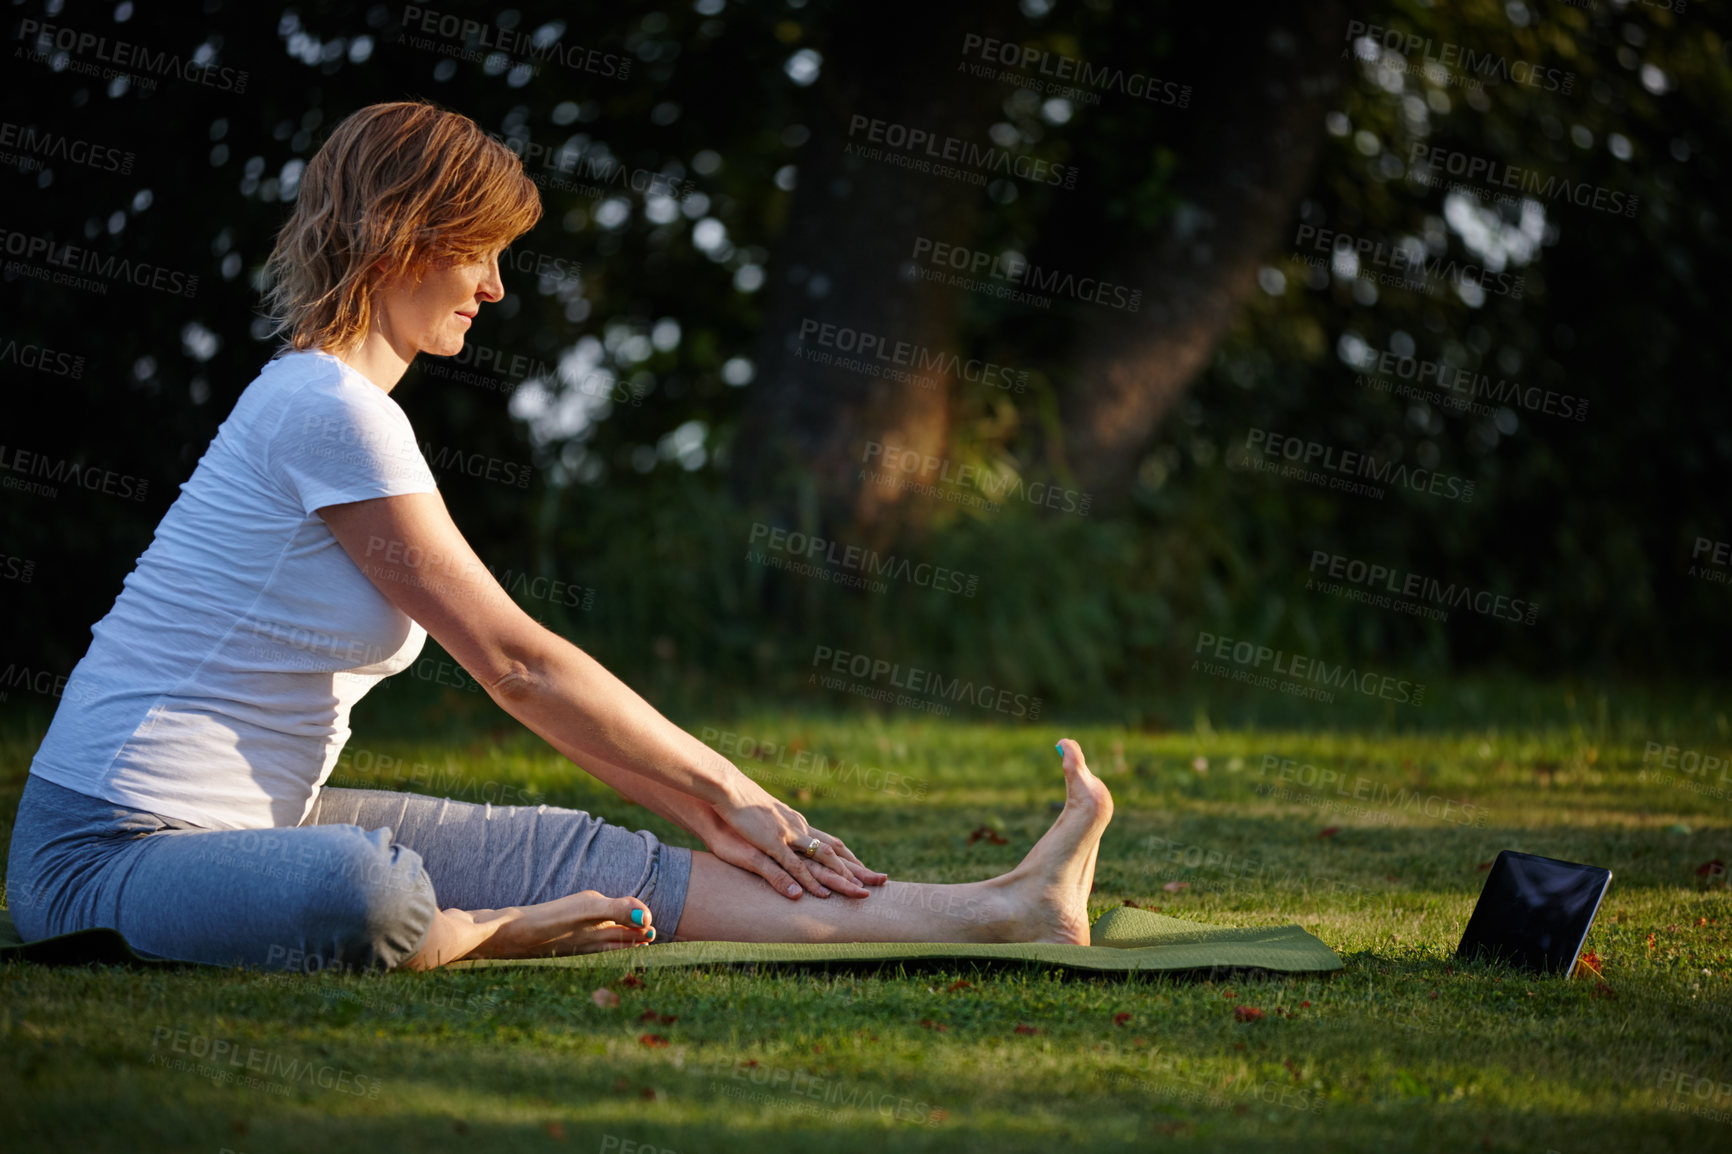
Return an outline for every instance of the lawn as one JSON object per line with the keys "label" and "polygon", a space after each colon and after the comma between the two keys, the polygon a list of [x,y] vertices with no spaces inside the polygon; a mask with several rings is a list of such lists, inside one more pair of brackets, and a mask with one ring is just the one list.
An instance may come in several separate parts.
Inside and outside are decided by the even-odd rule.
{"label": "lawn", "polygon": [[[531,967],[375,977],[0,966],[0,1111],[9,1150],[379,1151],[396,1149],[670,1151],[1096,1150],[1174,1145],[1207,1150],[1701,1150],[1732,1147],[1732,949],[1726,874],[1710,863],[1732,859],[1732,780],[1665,767],[1665,745],[1723,757],[1732,747],[1724,713],[1572,708],[1561,690],[1544,715],[1571,719],[1554,726],[1461,721],[1405,730],[1375,723],[1343,733],[1197,722],[1182,732],[756,715],[691,728],[895,877],[935,881],[972,879],[1009,869],[1049,822],[1062,789],[1053,740],[1073,735],[1116,796],[1117,816],[1100,853],[1092,913],[1130,902],[1208,923],[1305,925],[1342,955],[1346,970],[1327,977],[1080,978],[1034,968],[861,971],[659,970],[628,979],[624,965],[579,974]],[[1604,978],[1546,979],[1451,958],[1491,858],[1504,847],[1606,865],[1617,875],[1589,942]],[[576,806],[673,835],[524,736],[407,741],[358,729],[335,783]],[[11,817],[40,725],[15,726],[0,750],[0,815]],[[217,1055],[246,1054],[245,1062],[219,1080],[199,1072]]]}

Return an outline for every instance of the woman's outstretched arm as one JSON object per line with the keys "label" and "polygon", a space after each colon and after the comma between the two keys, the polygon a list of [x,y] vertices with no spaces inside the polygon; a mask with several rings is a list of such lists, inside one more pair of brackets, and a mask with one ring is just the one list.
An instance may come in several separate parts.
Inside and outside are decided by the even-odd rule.
{"label": "woman's outstretched arm", "polygon": [[[582,650],[534,621],[505,592],[462,537],[438,493],[414,493],[323,507],[317,510],[352,560],[387,599],[427,630],[488,692],[501,707],[564,754],[625,793],[644,793],[644,781],[707,807],[758,854],[747,867],[789,898],[805,890],[822,896],[828,889],[811,866],[822,866],[839,891],[859,897],[862,883],[882,880],[852,859],[835,839],[812,829],[801,814],[774,798],[723,757],[677,726]],[[821,846],[811,861],[795,851],[816,836]]]}

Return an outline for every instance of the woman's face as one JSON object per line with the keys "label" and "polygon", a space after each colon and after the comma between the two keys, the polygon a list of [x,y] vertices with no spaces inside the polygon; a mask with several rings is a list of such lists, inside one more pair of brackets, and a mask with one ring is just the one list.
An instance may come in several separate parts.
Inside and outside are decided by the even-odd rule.
{"label": "woman's face", "polygon": [[497,252],[482,260],[440,261],[421,264],[410,276],[381,285],[375,298],[380,328],[407,360],[415,351],[450,357],[462,350],[464,338],[482,302],[495,302],[504,297]]}

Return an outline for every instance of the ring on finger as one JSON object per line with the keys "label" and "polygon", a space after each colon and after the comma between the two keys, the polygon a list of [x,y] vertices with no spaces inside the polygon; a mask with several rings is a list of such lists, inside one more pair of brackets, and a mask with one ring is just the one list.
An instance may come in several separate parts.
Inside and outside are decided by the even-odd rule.
{"label": "ring on finger", "polygon": [[815,857],[818,850],[822,844],[819,838],[813,837],[808,844],[801,848],[799,852],[810,859]]}

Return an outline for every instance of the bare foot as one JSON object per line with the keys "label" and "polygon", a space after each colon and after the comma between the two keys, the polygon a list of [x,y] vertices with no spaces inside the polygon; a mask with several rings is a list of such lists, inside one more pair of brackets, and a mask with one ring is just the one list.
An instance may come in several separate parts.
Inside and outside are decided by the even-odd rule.
{"label": "bare foot", "polygon": [[1091,892],[1100,839],[1113,815],[1113,803],[1109,790],[1087,767],[1079,745],[1072,738],[1060,741],[1066,782],[1066,804],[1056,821],[1013,871],[993,881],[1003,886],[1007,917],[999,929],[1004,941],[1035,941],[1085,945],[1090,943],[1087,900]]}
{"label": "bare foot", "polygon": [[[656,934],[648,907],[636,898],[608,898],[595,891],[583,891],[543,903],[497,911],[444,911],[452,915],[472,918],[477,925],[499,920],[497,928],[468,957],[516,958],[562,956],[621,949],[645,945],[654,940]],[[634,913],[641,919],[641,925],[634,921]]]}

